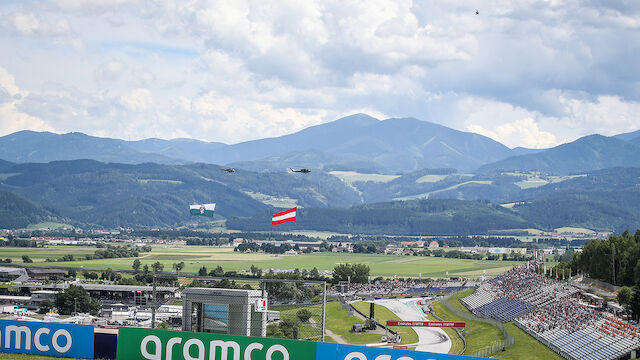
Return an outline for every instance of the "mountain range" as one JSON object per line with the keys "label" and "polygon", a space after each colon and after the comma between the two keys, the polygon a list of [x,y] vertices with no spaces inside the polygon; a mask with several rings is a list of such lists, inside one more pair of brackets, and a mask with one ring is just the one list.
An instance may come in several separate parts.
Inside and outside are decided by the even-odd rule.
{"label": "mountain range", "polygon": [[[610,137],[592,135],[548,149],[509,148],[484,136],[458,131],[412,118],[379,120],[361,113],[281,137],[257,140],[231,145],[186,139],[129,141],[94,137],[79,133],[58,134],[23,131],[0,138],[0,178],[0,227],[20,227],[40,221],[61,221],[83,226],[116,227],[171,227],[202,222],[187,215],[188,204],[217,202],[216,219],[227,221],[227,226],[241,230],[268,230],[268,215],[279,209],[299,206],[302,214],[314,217],[289,226],[304,226],[314,230],[379,232],[385,229],[394,234],[462,234],[527,227],[546,229],[568,226],[614,231],[640,226],[640,131]],[[312,173],[303,174],[286,171],[290,167],[308,167]],[[235,167],[235,172],[220,171],[229,166]]]}
{"label": "mountain range", "polygon": [[206,142],[190,139],[147,139],[135,141],[95,137],[79,133],[56,134],[47,132],[23,131],[0,137],[0,159],[16,163],[47,162],[61,160],[92,159],[100,162],[130,164],[152,163],[172,165],[194,163],[203,163],[230,166],[261,172],[282,171],[289,167],[303,167],[325,171],[355,171],[371,173],[404,174],[427,168],[453,168],[461,172],[522,171],[539,171],[554,175],[562,175],[619,166],[638,166],[640,157],[640,131],[609,137],[594,135],[548,149],[509,148],[485,136],[451,129],[444,126],[411,118],[379,120],[364,114],[355,114],[329,123],[313,126],[289,135],[243,142],[230,145],[218,142]]}

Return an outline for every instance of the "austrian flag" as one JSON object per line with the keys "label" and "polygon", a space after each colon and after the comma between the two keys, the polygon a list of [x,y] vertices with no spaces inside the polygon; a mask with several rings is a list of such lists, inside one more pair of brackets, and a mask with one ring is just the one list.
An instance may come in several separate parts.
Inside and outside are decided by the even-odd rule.
{"label": "austrian flag", "polygon": [[296,221],[296,214],[297,208],[295,207],[288,210],[278,213],[274,214],[272,217],[272,225],[278,225],[283,223]]}

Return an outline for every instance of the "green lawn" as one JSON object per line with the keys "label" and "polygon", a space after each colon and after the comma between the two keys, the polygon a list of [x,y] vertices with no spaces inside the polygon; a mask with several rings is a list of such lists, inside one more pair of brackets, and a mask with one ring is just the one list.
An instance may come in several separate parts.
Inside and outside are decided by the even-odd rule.
{"label": "green lawn", "polygon": [[501,330],[494,326],[480,321],[472,321],[461,318],[450,311],[439,302],[434,302],[433,307],[435,314],[447,321],[466,321],[466,333],[467,347],[466,354],[471,354],[496,342],[497,341],[504,340],[504,336],[501,331]]}
{"label": "green lawn", "polygon": [[[381,334],[369,333],[365,332],[361,333],[356,333],[351,331],[352,325],[359,324],[363,324],[364,320],[356,316],[348,316],[348,309],[342,309],[340,302],[335,302],[327,303],[326,308],[326,319],[325,321],[327,329],[340,336],[349,344],[365,344],[379,342],[381,337]],[[325,340],[330,337],[325,336]]]}
{"label": "green lawn", "polygon": [[535,360],[561,360],[563,358],[538,341],[510,322],[504,325],[509,334],[514,337],[515,343],[513,346],[507,348],[506,351],[494,354],[493,357],[501,359],[510,360],[530,359]]}
{"label": "green lawn", "polygon": [[[321,270],[333,270],[337,263],[361,263],[370,266],[372,276],[385,276],[418,277],[419,272],[424,277],[444,277],[447,271],[450,275],[479,276],[484,269],[489,275],[502,273],[514,266],[516,262],[458,259],[395,255],[372,254],[323,253],[296,255],[277,255],[261,253],[238,253],[229,248],[206,247],[202,246],[176,247],[155,246],[151,252],[141,254],[140,259],[143,265],[159,261],[164,265],[164,269],[170,271],[173,263],[184,261],[186,265],[184,272],[196,272],[204,265],[210,270],[219,265],[226,271],[248,270],[252,264],[264,270],[271,268],[286,269],[305,269],[310,270],[315,267]],[[84,255],[95,252],[95,247],[55,246],[48,248],[0,248],[0,258],[12,258],[14,262],[21,262],[21,256],[27,254],[37,263],[45,264],[44,259],[50,257],[60,257],[65,254]],[[132,258],[84,260],[55,264],[74,267],[87,267],[121,269],[131,269]]]}
{"label": "green lawn", "polygon": [[[386,320],[402,320],[392,312],[385,307],[377,304],[375,306],[375,315],[374,319],[381,324],[386,324]],[[401,344],[409,344],[418,342],[419,338],[415,332],[411,327],[397,327],[397,330],[395,329],[401,336]],[[370,306],[368,302],[357,302],[352,305],[363,313],[367,315]]]}
{"label": "green lawn", "polygon": [[[529,359],[546,359],[559,360],[563,358],[531,336],[527,334],[516,326],[511,322],[504,324],[505,328],[510,335],[514,337],[515,343],[503,352],[496,353],[491,357],[508,360]],[[467,337],[468,344],[467,355],[489,345],[493,342],[491,340],[485,340],[468,332]],[[458,300],[472,294],[473,289],[468,289],[453,296],[449,299],[449,303],[457,309],[470,314],[469,310]],[[502,333],[498,328],[479,322],[483,325],[496,330],[493,332],[499,334],[500,339],[504,339]],[[438,304],[440,310],[448,310],[440,304]],[[469,329],[470,320],[465,320],[468,326],[467,329]],[[455,315],[448,311],[446,312],[455,318]]]}

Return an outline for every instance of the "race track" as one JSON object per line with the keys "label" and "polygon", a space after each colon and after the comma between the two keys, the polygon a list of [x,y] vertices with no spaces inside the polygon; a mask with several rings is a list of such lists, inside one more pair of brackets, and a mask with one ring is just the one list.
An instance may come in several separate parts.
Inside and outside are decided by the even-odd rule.
{"label": "race track", "polygon": [[[440,328],[413,327],[419,338],[419,342],[409,346],[415,346],[417,351],[441,353],[445,354],[449,352],[452,344],[448,335]],[[394,313],[402,320],[409,321],[422,320],[426,320],[422,312],[416,302],[422,298],[412,298],[410,299],[381,299],[375,300],[375,304],[384,306]]]}

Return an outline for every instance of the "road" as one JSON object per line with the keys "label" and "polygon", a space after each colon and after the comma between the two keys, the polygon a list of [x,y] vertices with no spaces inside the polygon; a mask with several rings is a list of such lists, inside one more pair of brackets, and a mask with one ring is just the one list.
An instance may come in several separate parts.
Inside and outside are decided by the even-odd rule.
{"label": "road", "polygon": [[[419,338],[418,343],[409,346],[415,346],[417,351],[433,352],[447,354],[452,346],[449,336],[440,328],[413,327]],[[422,320],[426,320],[422,312],[416,303],[421,298],[412,298],[410,299],[383,299],[375,300],[375,304],[384,306],[394,313],[402,320],[409,321]]]}

